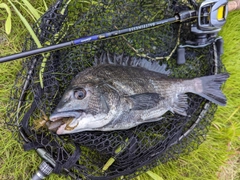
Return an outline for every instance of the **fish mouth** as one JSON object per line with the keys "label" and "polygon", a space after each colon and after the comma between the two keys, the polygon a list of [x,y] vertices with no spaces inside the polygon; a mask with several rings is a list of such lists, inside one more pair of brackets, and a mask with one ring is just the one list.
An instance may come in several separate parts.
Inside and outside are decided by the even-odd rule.
{"label": "fish mouth", "polygon": [[81,110],[76,110],[78,111],[74,111],[56,112],[52,112],[54,113],[50,115],[49,120],[50,120],[47,124],[49,130],[55,132],[57,132],[57,134],[59,134],[58,132],[62,130],[64,130],[62,129],[70,131],[73,130],[76,126],[77,128],[78,123],[74,126],[70,126],[71,123],[75,120],[79,118],[84,112]]}

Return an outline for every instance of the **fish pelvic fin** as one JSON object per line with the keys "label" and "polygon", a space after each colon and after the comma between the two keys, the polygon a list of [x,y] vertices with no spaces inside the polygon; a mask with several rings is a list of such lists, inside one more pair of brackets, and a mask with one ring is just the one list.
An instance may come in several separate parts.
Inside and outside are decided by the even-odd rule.
{"label": "fish pelvic fin", "polygon": [[[225,96],[222,92],[221,89],[221,85],[226,81],[229,76],[229,74],[227,73],[221,73],[221,74],[206,76],[194,79],[195,88],[195,93],[218,105],[225,106],[227,100]],[[199,81],[200,80],[202,81]]]}
{"label": "fish pelvic fin", "polygon": [[179,94],[177,99],[174,103],[173,108],[172,110],[176,113],[184,116],[187,116],[187,112],[186,111],[188,107],[188,100],[187,102],[188,96],[185,94]]}

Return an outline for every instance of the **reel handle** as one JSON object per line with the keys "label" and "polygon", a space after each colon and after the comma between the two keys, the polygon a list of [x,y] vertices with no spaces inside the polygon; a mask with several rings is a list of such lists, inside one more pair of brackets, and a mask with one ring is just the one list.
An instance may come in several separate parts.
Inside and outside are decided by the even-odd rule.
{"label": "reel handle", "polygon": [[229,1],[228,4],[228,11],[232,11],[240,9],[240,0],[232,0],[234,1]]}

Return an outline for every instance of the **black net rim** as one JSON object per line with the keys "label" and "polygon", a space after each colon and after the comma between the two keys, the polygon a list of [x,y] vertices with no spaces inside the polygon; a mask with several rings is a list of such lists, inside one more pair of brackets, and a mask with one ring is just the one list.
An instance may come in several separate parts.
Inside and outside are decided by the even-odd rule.
{"label": "black net rim", "polygon": [[[127,169],[121,169],[120,166],[126,167],[126,162],[124,166],[123,160],[130,157],[126,155],[139,151],[133,150],[140,135],[134,136],[137,131],[149,131],[148,126],[150,126],[154,129],[154,123],[144,124],[140,126],[123,132],[117,130],[118,135],[116,137],[115,132],[87,132],[64,136],[60,137],[54,134],[46,133],[44,129],[39,133],[30,128],[31,126],[29,119],[35,111],[43,104],[37,95],[47,92],[35,87],[34,82],[37,77],[36,73],[31,77],[33,85],[26,89],[27,94],[30,90],[34,95],[35,101],[31,103],[27,111],[19,113],[20,117],[10,115],[18,103],[19,97],[24,93],[17,91],[21,88],[16,87],[20,78],[25,79],[27,75],[23,71],[29,72],[29,68],[35,64],[39,69],[33,71],[39,71],[43,57],[39,56],[35,56],[23,62],[23,66],[22,74],[17,76],[16,83],[13,87],[11,101],[8,113],[10,118],[6,123],[13,132],[18,132],[20,126],[28,141],[25,146],[26,150],[33,148],[40,147],[50,154],[56,163],[55,170],[56,173],[61,173],[64,167],[75,173],[77,177],[84,177],[92,179],[96,178],[99,179],[109,179],[124,175],[127,179],[140,174],[157,165],[176,158],[181,154],[186,153],[196,148],[203,141],[209,125],[216,110],[216,105],[202,99],[199,100],[196,96],[191,96],[192,99],[190,103],[194,104],[194,100],[200,101],[201,108],[195,121],[189,124],[187,131],[183,125],[179,124],[181,131],[169,135],[168,143],[164,146],[156,144],[148,149],[150,153],[146,152],[143,156],[150,156],[151,158],[144,161],[136,160],[135,166]],[[110,167],[107,172],[97,172],[95,175],[94,168],[90,171],[79,162],[75,162],[69,165],[69,159],[80,158],[80,149],[82,156],[87,156],[87,152],[85,154],[85,147],[90,148],[95,153],[105,155],[101,160],[105,162],[114,155],[114,151],[119,145],[124,144],[126,138],[130,139],[129,148],[123,153],[122,157],[119,161],[119,166]],[[207,46],[204,50],[213,56],[209,71],[204,74],[215,74],[225,71],[221,62],[215,41]],[[62,15],[56,13],[56,9],[63,6],[62,1],[58,1],[39,21],[39,26],[47,22],[44,20],[56,14],[65,23],[68,19],[68,13],[73,13],[69,11]],[[55,63],[53,59],[60,58],[63,53],[63,57],[71,57],[72,54],[67,54],[66,51],[73,50],[73,55],[78,47],[63,50],[62,54],[58,52],[52,52],[48,58],[50,63],[46,65],[50,68]],[[90,44],[90,49],[94,50],[90,57],[93,59],[94,55],[109,49],[108,42],[111,46],[111,40],[107,41],[99,42],[97,49],[95,44]],[[108,152],[104,153],[101,149],[101,141],[105,138],[112,139],[118,143],[117,145],[113,143],[112,147],[109,146]],[[49,37],[43,34],[44,29],[35,28],[35,32],[42,38],[42,43],[46,38],[50,39],[53,44],[57,41],[55,37]],[[61,31],[62,26],[56,20],[56,24],[51,24],[55,32],[61,32],[62,42],[67,39]],[[30,39],[27,39],[25,49],[35,48],[34,42]],[[190,55],[199,53],[189,48],[186,48],[186,53],[192,53],[187,57],[191,58]],[[46,84],[51,80],[49,74],[45,73],[44,76]],[[187,146],[192,143],[190,150],[186,150],[179,148],[182,146]],[[94,143],[87,146],[93,137],[97,144]],[[176,59],[176,49],[172,57]],[[79,49],[82,51],[89,50],[86,44],[86,49]],[[195,132],[198,136],[190,138]],[[84,161],[89,160],[89,157],[84,157]],[[77,24],[70,28],[78,28]],[[81,17],[90,16],[88,13]],[[169,16],[167,11],[164,17]],[[168,68],[175,67],[176,63]],[[157,54],[156,57],[161,56],[163,54]],[[154,147],[157,152],[153,154]],[[59,160],[59,156],[63,156],[63,158]],[[56,152],[52,151],[61,148]],[[176,72],[174,76],[179,76]],[[194,141],[199,142],[194,145]],[[84,56],[89,57],[87,53]],[[172,118],[170,114],[166,115]],[[176,117],[181,119],[177,114]],[[101,162],[98,167],[102,166]],[[187,26],[188,21],[184,26]],[[181,30],[178,25],[178,30]],[[178,124],[173,127],[178,127]],[[71,33],[70,30],[66,32]],[[203,125],[201,124],[204,119]],[[72,36],[67,37],[71,38]]]}

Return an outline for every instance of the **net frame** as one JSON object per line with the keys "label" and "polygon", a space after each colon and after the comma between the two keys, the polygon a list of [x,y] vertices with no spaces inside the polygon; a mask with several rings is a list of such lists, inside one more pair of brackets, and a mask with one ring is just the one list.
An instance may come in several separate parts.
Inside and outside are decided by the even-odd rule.
{"label": "net frame", "polygon": [[[162,122],[144,124],[126,131],[102,132],[86,132],[63,136],[58,136],[41,128],[35,131],[33,124],[36,120],[44,118],[45,114],[49,115],[57,104],[66,87],[76,73],[92,65],[94,57],[105,51],[124,53],[133,56],[143,56],[150,59],[161,59],[161,63],[167,63],[172,72],[171,77],[185,77],[190,78],[202,75],[216,74],[225,71],[220,59],[220,54],[215,41],[203,48],[199,49],[186,48],[185,52],[187,61],[182,67],[176,64],[177,52],[177,45],[188,40],[194,40],[194,35],[185,33],[194,21],[190,20],[183,23],[167,25],[156,29],[136,33],[104,41],[100,41],[76,47],[69,48],[29,58],[23,61],[23,67],[17,77],[11,93],[10,105],[8,109],[6,123],[11,131],[20,135],[20,140],[24,140],[22,136],[27,138],[23,142],[26,151],[33,148],[43,148],[55,162],[54,173],[63,173],[64,169],[71,172],[78,178],[97,179],[110,179],[122,176],[126,178],[132,178],[159,164],[179,157],[179,155],[186,154],[197,148],[203,141],[217,106],[196,95],[188,94],[190,107],[187,114],[193,114],[192,117],[183,117],[169,113],[165,114]],[[137,1],[129,2],[116,1],[114,6],[108,1],[103,1],[80,17],[70,15],[75,12],[70,10],[77,7],[78,1],[73,1],[67,4],[59,0],[41,18],[35,27],[35,31],[43,45],[54,44],[90,34],[100,33],[119,28],[123,28],[150,21],[143,15],[151,16],[153,12],[147,9],[142,16],[137,17],[133,14],[145,8]],[[172,1],[170,5],[168,1],[161,1],[159,6],[172,7],[163,14],[156,15],[155,19],[164,19],[180,11],[188,9],[193,5],[179,1]],[[122,9],[118,6],[127,7],[133,11],[127,19],[124,13],[120,13],[115,17],[113,10]],[[24,50],[36,48],[32,38],[27,38]],[[43,77],[44,89],[40,88],[39,74],[43,70]],[[102,169],[112,157],[115,161],[106,170]],[[75,30],[84,27],[93,29],[90,33],[88,29],[80,33]],[[158,37],[155,44],[149,41],[155,36]],[[160,132],[158,137],[151,132]],[[111,7],[107,13],[104,7]],[[118,153],[114,152],[119,148],[123,149]],[[68,21],[75,23],[69,27]],[[156,49],[156,44],[163,49]],[[159,34],[165,34],[156,36],[157,30]],[[109,13],[112,18],[109,22]],[[135,8],[134,12],[130,7]],[[66,8],[63,14],[61,11]],[[99,14],[103,16],[95,17]],[[141,39],[137,37],[146,37]]]}

